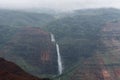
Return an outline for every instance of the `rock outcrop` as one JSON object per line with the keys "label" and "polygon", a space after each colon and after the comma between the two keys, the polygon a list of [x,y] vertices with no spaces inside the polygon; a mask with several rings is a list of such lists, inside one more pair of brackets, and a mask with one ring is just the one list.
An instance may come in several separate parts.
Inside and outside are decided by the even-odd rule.
{"label": "rock outcrop", "polygon": [[2,58],[0,58],[0,80],[50,80],[46,78],[47,79],[40,79],[31,75],[27,73],[18,66],[15,64],[11,62],[7,61]]}

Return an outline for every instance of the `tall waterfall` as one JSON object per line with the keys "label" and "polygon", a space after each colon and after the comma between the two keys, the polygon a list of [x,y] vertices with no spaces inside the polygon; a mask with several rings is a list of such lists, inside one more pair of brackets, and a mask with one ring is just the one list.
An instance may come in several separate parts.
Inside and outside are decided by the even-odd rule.
{"label": "tall waterfall", "polygon": [[63,70],[61,57],[60,53],[59,46],[60,45],[56,44],[56,47],[58,59],[58,66],[59,74],[62,74],[62,70]]}
{"label": "tall waterfall", "polygon": [[[60,75],[61,75],[63,70],[62,61],[60,53],[59,45],[56,43],[56,47],[57,55],[58,69]],[[51,41],[54,42],[55,42],[55,38],[53,34],[51,34]]]}

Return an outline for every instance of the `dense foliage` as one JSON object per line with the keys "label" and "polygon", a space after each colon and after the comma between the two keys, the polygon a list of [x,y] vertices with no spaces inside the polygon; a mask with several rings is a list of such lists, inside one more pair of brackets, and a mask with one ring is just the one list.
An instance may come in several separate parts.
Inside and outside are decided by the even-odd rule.
{"label": "dense foliage", "polygon": [[[57,56],[55,46],[55,44],[51,42],[50,38],[50,34],[40,29],[41,28],[32,27],[16,28],[16,29],[12,27],[4,26],[1,30],[7,33],[1,33],[0,36],[2,39],[0,40],[2,43],[3,45],[0,49],[0,56],[6,59],[15,63],[21,67],[21,68],[30,73],[34,75],[39,76],[41,74],[48,74],[53,75],[51,74],[56,74],[58,73],[57,68],[58,70],[57,60]],[[4,36],[4,38],[1,37]],[[15,29],[14,31],[12,30]],[[1,41],[6,41],[4,42]]]}
{"label": "dense foliage", "polygon": [[[60,50],[62,57],[64,67],[64,71],[69,69],[74,66],[71,66],[81,62],[80,65],[87,59],[91,57],[95,54],[97,50],[101,50],[101,48],[104,48],[100,38],[101,36],[101,30],[103,25],[107,22],[115,22],[119,20],[120,20],[120,11],[115,9],[94,9],[92,10],[78,10],[71,14],[62,16],[62,17],[58,15],[59,19],[55,20],[53,16],[46,14],[40,14],[23,12],[0,10],[0,42],[1,52],[10,53],[9,55],[5,53],[5,57],[9,59],[12,58],[12,60],[19,64],[21,67],[28,70],[29,69],[31,73],[39,75],[43,72],[44,73],[49,73],[53,72],[57,73],[57,59],[56,55],[55,44],[51,43],[50,39],[50,35],[49,32],[54,34],[56,39],[56,41],[60,46]],[[31,28],[30,26],[36,27],[40,27],[45,30],[48,31],[46,36],[39,28]],[[51,65],[55,65],[55,69],[50,69],[54,66],[49,66],[49,70],[48,67],[50,58],[51,59],[52,59]],[[40,66],[47,61],[49,61],[44,66]],[[21,27],[23,28],[14,28],[16,27]],[[38,67],[33,67],[33,65],[35,65]],[[11,52],[14,57],[12,56],[11,58]],[[28,28],[23,27],[28,26]],[[9,25],[10,26],[5,26],[5,25]],[[1,46],[6,45],[3,47]],[[42,62],[39,64],[37,63]],[[51,70],[50,72],[48,71]]]}
{"label": "dense foliage", "polygon": [[77,11],[73,14],[70,16],[65,17],[62,19],[56,20],[56,21],[49,24],[48,25],[46,28],[46,29],[54,34],[57,39],[58,43],[59,43],[61,52],[63,59],[65,68],[66,67],[71,66],[71,64],[75,63],[81,59],[82,58],[87,58],[93,55],[94,55],[95,51],[100,49],[102,45],[101,41],[100,40],[101,29],[102,27],[106,22],[120,20],[120,12],[119,10],[103,9],[99,9],[97,10],[83,10]]}
{"label": "dense foliage", "polygon": [[18,28],[14,28],[10,26],[4,25],[0,25],[0,49],[4,44],[5,46],[5,43],[11,39],[12,35],[16,33],[16,29]]}
{"label": "dense foliage", "polygon": [[0,10],[0,24],[3,25],[8,25],[12,26],[16,27],[14,26],[21,27],[27,26],[38,27],[43,27],[41,26],[45,25],[55,19],[54,18],[52,15],[46,14],[40,13],[42,14],[37,13],[33,13],[25,12],[18,11],[4,10]]}

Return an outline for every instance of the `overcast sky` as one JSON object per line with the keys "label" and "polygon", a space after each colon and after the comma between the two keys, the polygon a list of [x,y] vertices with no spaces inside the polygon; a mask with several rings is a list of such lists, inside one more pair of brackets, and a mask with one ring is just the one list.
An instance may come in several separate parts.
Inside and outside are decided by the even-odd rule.
{"label": "overcast sky", "polygon": [[88,8],[92,8],[107,7],[111,7],[120,8],[120,0],[0,0],[0,8],[16,8],[18,9],[23,8],[21,9],[26,8],[49,8],[59,10],[70,10],[75,9]]}

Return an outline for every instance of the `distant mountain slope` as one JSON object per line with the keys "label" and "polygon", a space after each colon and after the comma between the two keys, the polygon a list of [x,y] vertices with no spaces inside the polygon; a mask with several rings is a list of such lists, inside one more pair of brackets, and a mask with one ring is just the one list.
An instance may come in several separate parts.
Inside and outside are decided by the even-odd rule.
{"label": "distant mountain slope", "polygon": [[[119,69],[119,65],[115,64],[116,66],[113,66],[114,64],[111,64],[112,61],[116,63],[117,61],[119,64],[119,34],[119,28],[120,14],[120,10],[109,8],[111,9],[96,9],[79,11],[69,15],[63,17],[58,19],[57,20],[50,23],[43,27],[42,28],[49,32],[44,31],[39,28],[28,27],[16,28],[7,28],[2,27],[0,35],[2,39],[0,39],[1,43],[4,42],[0,49],[0,56],[4,57],[6,59],[14,62],[21,66],[23,69],[30,73],[38,76],[41,74],[57,74],[57,61],[55,45],[54,43],[51,43],[50,37],[50,33],[52,33],[55,35],[56,41],[60,46],[60,52],[62,57],[61,57],[63,62],[64,70],[62,75],[60,75],[61,80],[106,80],[105,77],[111,78],[109,73],[107,72],[115,72],[115,74],[119,76]],[[113,50],[114,53],[118,54],[118,55],[110,54],[105,54],[109,52],[108,50]],[[103,39],[106,39],[106,43],[104,43]],[[109,67],[104,67],[110,65],[113,68]],[[113,69],[117,69],[118,71],[114,71]],[[54,77],[59,80],[59,76],[58,77]],[[106,23],[108,23],[108,26],[105,26]],[[114,32],[114,30],[118,30],[117,32]],[[109,65],[106,65],[106,63],[110,63]],[[116,26],[117,24],[117,28],[112,26]],[[112,76],[115,78],[115,75]],[[110,31],[113,30],[113,32]],[[109,62],[110,59],[111,62]],[[116,68],[117,65],[118,68]],[[13,22],[15,25],[14,21]],[[107,45],[107,49],[106,48]]]}
{"label": "distant mountain slope", "polygon": [[[115,21],[117,22],[109,22],[104,25],[102,31],[101,40],[103,43],[105,47],[102,51],[101,49],[101,53],[103,54],[97,54],[100,56],[100,60],[102,65],[101,67],[104,69],[102,70],[107,72],[106,73],[110,76],[106,76],[104,73],[104,76],[105,80],[109,79],[114,80],[119,80],[120,74],[120,21]],[[107,66],[104,66],[105,65]]]}
{"label": "distant mountain slope", "polygon": [[36,75],[38,76],[42,74],[56,74],[58,73],[57,66],[57,56],[55,46],[55,44],[51,42],[51,39],[50,34],[44,31],[39,28],[27,27],[23,27],[25,28],[20,28],[16,29],[16,31],[12,36],[11,34],[11,38],[8,40],[6,42],[1,48],[0,51],[0,56],[3,57],[8,60],[16,63],[17,64],[26,71],[34,75]]}
{"label": "distant mountain slope", "polygon": [[100,8],[96,9],[88,9],[76,10],[75,9],[74,14],[79,15],[106,15],[107,14],[112,16],[116,14],[118,14],[115,16],[119,15],[120,11],[119,9],[111,8]]}
{"label": "distant mountain slope", "polygon": [[[5,60],[1,58],[0,59],[0,80],[43,80],[45,79],[40,79],[29,74],[22,70],[20,67],[13,63]],[[46,79],[44,80],[48,80],[50,79]]]}
{"label": "distant mountain slope", "polygon": [[[89,78],[88,76],[88,79],[85,79],[85,77],[88,74],[84,71],[89,70],[87,71],[91,73],[87,73],[94,76],[90,79],[93,80],[94,80],[93,77],[98,76],[93,74],[99,74],[99,72],[93,73],[91,71],[93,70],[94,72],[97,68],[100,69],[100,71],[102,70],[99,66],[99,64],[98,63],[96,68],[91,70],[91,68],[94,68],[94,66],[91,67],[87,66],[90,63],[95,64],[94,61],[99,62],[99,59],[96,58],[96,54],[100,51],[104,49],[105,47],[102,41],[101,42],[101,37],[103,25],[104,25],[109,22],[116,22],[120,20],[120,10],[112,9],[96,9],[92,10],[84,10],[84,12],[80,11],[77,13],[75,13],[70,16],[65,17],[62,19],[56,20],[56,21],[49,24],[45,27],[46,29],[47,30],[53,33],[55,36],[59,45],[60,45],[60,50],[62,57],[64,68],[65,73],[63,73],[63,77],[60,78],[63,80],[74,80],[74,77],[73,79],[69,79],[71,78],[70,75],[74,75],[74,71],[76,68],[76,67],[83,71],[84,77],[84,78],[80,79],[82,78],[77,79],[76,77],[77,80],[88,80]],[[88,59],[93,59],[91,62],[87,62],[90,60]],[[79,74],[75,76],[81,77],[79,75]],[[78,71],[78,73],[81,73],[81,71]],[[89,63],[85,65],[84,65],[85,63]],[[95,58],[95,60],[94,59],[93,58]],[[101,78],[103,78],[102,76]]]}
{"label": "distant mountain slope", "polygon": [[[120,21],[112,22],[113,21],[109,22],[103,25],[101,30],[101,35],[100,39],[102,43],[102,47],[98,47],[101,49],[95,51],[97,52],[92,55],[94,56],[81,60],[76,66],[75,68],[70,71],[69,70],[68,74],[73,74],[71,75],[67,75],[69,79],[70,80],[119,80],[120,74]],[[65,80],[65,75],[64,78],[60,78],[64,80]]]}
{"label": "distant mountain slope", "polygon": [[54,18],[52,15],[39,13],[25,12],[19,11],[5,10],[0,10],[0,24],[3,25],[18,26],[16,27],[20,26],[19,27],[27,26],[42,27],[44,25],[45,25],[55,19]]}

